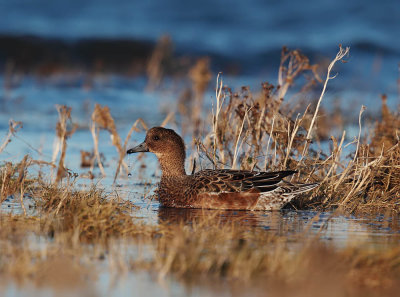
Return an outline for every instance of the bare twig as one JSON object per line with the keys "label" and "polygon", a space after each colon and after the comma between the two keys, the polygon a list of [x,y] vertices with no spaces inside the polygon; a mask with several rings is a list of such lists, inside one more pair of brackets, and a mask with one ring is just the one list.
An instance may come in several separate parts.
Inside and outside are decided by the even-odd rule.
{"label": "bare twig", "polygon": [[350,47],[346,47],[344,50],[340,44],[340,46],[339,51],[334,59],[330,64],[328,67],[327,73],[324,85],[319,99],[312,119],[310,124],[306,138],[307,142],[303,149],[302,158],[303,158],[308,149],[309,145],[309,141],[311,140],[311,136],[313,129],[314,124],[320,107],[320,105],[325,94],[326,88],[329,80],[333,79],[337,76],[336,75],[332,76],[330,74],[331,71],[336,62],[337,62],[343,59],[349,52]]}
{"label": "bare twig", "polygon": [[8,133],[1,146],[0,147],[0,152],[1,154],[11,140],[11,137],[22,128],[22,122],[16,122],[11,119],[9,122],[9,129]]}
{"label": "bare twig", "polygon": [[[138,124],[140,123],[145,130],[147,130],[147,126],[143,120],[143,119],[140,118],[135,121],[135,122],[131,127],[125,139],[124,144],[122,150],[123,154],[120,154],[120,155],[117,167],[114,178],[114,184],[116,180],[120,171],[120,167],[125,156],[126,148],[127,150],[127,145],[133,131],[139,131],[137,127]],[[168,115],[167,117],[166,119],[168,119]],[[164,121],[165,122],[167,120],[164,120]]]}

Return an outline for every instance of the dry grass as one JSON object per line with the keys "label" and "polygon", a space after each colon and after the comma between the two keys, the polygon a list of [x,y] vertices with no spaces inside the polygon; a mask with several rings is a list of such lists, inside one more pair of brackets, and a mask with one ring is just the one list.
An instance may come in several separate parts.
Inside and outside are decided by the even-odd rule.
{"label": "dry grass", "polygon": [[[60,290],[70,289],[70,283],[85,288],[97,277],[99,263],[105,260],[111,263],[110,269],[117,273],[141,270],[151,271],[157,275],[160,282],[170,275],[189,286],[202,283],[210,287],[210,280],[223,283],[233,291],[251,288],[260,294],[265,290],[270,290],[273,297],[296,292],[302,296],[316,296],[327,291],[334,296],[350,293],[354,296],[363,296],[367,291],[372,296],[389,296],[399,288],[400,272],[400,248],[389,248],[383,251],[369,250],[359,246],[337,249],[313,239],[304,239],[302,234],[295,236],[279,236],[260,228],[250,228],[235,220],[222,220],[217,212],[193,218],[188,222],[173,222],[165,221],[155,225],[144,225],[140,219],[135,219],[135,207],[130,203],[95,188],[84,191],[74,189],[73,184],[46,184],[42,181],[37,180],[23,186],[34,201],[34,216],[9,214],[0,216],[0,278],[8,282],[15,282],[23,285],[28,283]],[[39,246],[31,235],[41,239]],[[132,248],[139,252],[131,253]],[[63,268],[60,274],[55,272]]]}
{"label": "dry grass", "polygon": [[[47,287],[62,289],[75,282],[83,286],[96,278],[98,264],[105,260],[111,264],[109,268],[116,273],[143,270],[154,272],[162,283],[169,275],[189,286],[203,284],[212,288],[219,287],[215,283],[223,284],[233,292],[251,290],[260,294],[266,290],[270,291],[272,296],[288,296],[296,292],[297,296],[340,296],[348,294],[354,296],[385,296],[392,296],[400,287],[400,249],[371,250],[356,246],[339,249],[312,239],[304,242],[298,238],[279,236],[260,228],[250,228],[242,226],[234,221],[221,221],[215,213],[192,220],[190,224],[165,222],[152,226],[145,226],[132,220],[125,220],[126,216],[118,211],[110,216],[109,209],[120,210],[120,206],[93,202],[94,198],[78,197],[91,201],[78,203],[79,208],[75,208],[74,202],[70,201],[64,205],[79,213],[74,214],[62,206],[57,217],[51,215],[57,208],[59,201],[50,201],[46,198],[39,208],[42,215],[38,219],[25,216],[8,215],[1,218],[0,245],[0,279],[24,284],[28,282]],[[30,236],[31,232],[43,238],[41,246],[36,245]],[[111,222],[122,221],[114,227],[104,221],[112,217]],[[53,274],[63,266],[62,272]]]}
{"label": "dry grass", "polygon": [[[189,283],[198,283],[206,279],[226,281],[232,284],[241,284],[246,287],[251,287],[257,282],[261,292],[266,289],[274,289],[281,293],[288,287],[304,293],[311,289],[308,296],[317,296],[316,292],[338,296],[351,291],[359,293],[369,291],[375,296],[393,291],[400,286],[400,248],[394,248],[386,251],[366,250],[361,247],[351,247],[341,250],[335,249],[328,245],[312,240],[300,247],[294,248],[288,237],[279,237],[258,228],[251,229],[232,223],[223,223],[207,216],[199,221],[195,221],[190,225],[179,224],[166,227],[163,231],[164,236],[153,239],[154,250],[153,255],[150,259],[150,266],[157,271],[160,279],[170,274]],[[278,288],[273,284],[280,284],[284,287]]]}
{"label": "dry grass", "polygon": [[[351,212],[360,211],[380,211],[388,209],[398,212],[400,208],[397,199],[400,194],[400,157],[399,137],[400,125],[397,115],[388,109],[383,98],[382,119],[376,123],[374,131],[362,131],[362,114],[364,107],[360,110],[359,123],[360,133],[354,141],[346,141],[346,130],[340,139],[331,136],[332,145],[330,152],[322,151],[316,146],[310,145],[313,141],[318,141],[315,136],[321,135],[318,131],[321,126],[318,122],[320,106],[328,81],[334,78],[330,74],[335,62],[341,61],[349,51],[341,48],[338,54],[329,66],[324,86],[316,106],[308,105],[301,114],[293,115],[292,102],[285,102],[285,95],[300,75],[312,71],[313,76],[302,89],[308,90],[310,85],[319,79],[314,66],[310,66],[308,59],[296,51],[283,50],[279,76],[280,85],[276,87],[264,82],[261,94],[255,95],[245,86],[238,92],[233,92],[217,78],[216,98],[209,133],[202,139],[195,139],[195,144],[205,160],[216,168],[230,167],[248,170],[297,170],[304,181],[321,181],[321,186],[314,191],[312,197],[297,201],[296,206],[303,208],[331,208],[341,207]],[[342,155],[343,148],[352,144],[355,148],[351,158]],[[368,137],[361,139],[361,131]]]}
{"label": "dry grass", "polygon": [[[223,283],[236,293],[251,288],[261,295],[267,290],[271,296],[393,296],[400,288],[400,249],[396,247],[377,251],[355,245],[338,249],[315,238],[307,239],[277,235],[262,229],[245,226],[234,220],[221,220],[217,213],[183,222],[168,221],[148,226],[135,216],[136,206],[118,196],[118,192],[111,194],[94,187],[88,190],[77,190],[74,184],[74,178],[64,166],[68,138],[72,136],[76,127],[71,121],[71,109],[64,106],[58,108],[60,119],[57,125],[58,146],[51,163],[33,160],[26,155],[19,164],[5,163],[0,168],[0,203],[10,196],[19,197],[22,205],[23,199],[33,199],[33,209],[23,215],[0,213],[0,279],[19,283],[32,282],[40,286],[46,284],[56,287],[68,288],[68,284],[77,282],[83,286],[96,277],[99,261],[108,260],[119,271],[147,270],[156,273],[160,281],[172,276],[186,284],[211,283]],[[254,170],[271,170],[294,169],[300,172],[295,178],[304,181],[320,181],[321,185],[309,196],[304,196],[292,204],[298,208],[331,209],[340,208],[344,211],[369,213],[384,212],[389,216],[399,213],[400,173],[399,115],[386,107],[386,97],[382,98],[382,118],[375,123],[373,130],[363,130],[362,108],[359,115],[359,136],[353,140],[347,140],[345,130],[340,137],[331,136],[331,148],[329,152],[320,151],[315,144],[331,132],[322,114],[338,123],[337,115],[324,114],[320,104],[324,96],[324,89],[316,104],[308,104],[297,114],[293,113],[296,96],[288,98],[289,90],[300,81],[300,92],[307,92],[320,81],[316,65],[311,65],[307,57],[299,52],[283,49],[277,87],[264,82],[258,95],[245,86],[238,93],[223,85],[222,79],[218,75],[215,99],[211,119],[202,119],[204,95],[210,80],[209,62],[203,58],[191,69],[192,95],[182,121],[182,129],[194,135],[193,147],[197,147],[201,157],[200,166],[229,167]],[[85,154],[92,173],[96,158],[99,169],[104,175],[98,138],[100,129],[108,130],[119,155],[115,180],[121,168],[128,171],[123,159],[129,138],[140,124],[146,131],[147,125],[140,119],[134,122],[123,144],[108,107],[96,106],[91,116],[94,153]],[[29,168],[38,164],[57,168],[57,175],[53,184],[41,176],[28,176]],[[162,70],[149,66],[153,87],[160,85]],[[1,147],[0,152],[19,128],[21,123],[11,122],[9,134]],[[341,50],[328,69],[324,88],[331,78],[330,70],[346,53]],[[343,156],[344,149],[349,146],[355,147],[350,156]],[[152,64],[159,65],[164,56],[155,56]],[[209,131],[202,135],[199,126],[204,126]],[[35,244],[35,239],[40,239],[42,245]],[[169,114],[164,124],[174,116]],[[191,119],[190,112],[198,115]],[[56,276],[62,266],[63,273]]]}

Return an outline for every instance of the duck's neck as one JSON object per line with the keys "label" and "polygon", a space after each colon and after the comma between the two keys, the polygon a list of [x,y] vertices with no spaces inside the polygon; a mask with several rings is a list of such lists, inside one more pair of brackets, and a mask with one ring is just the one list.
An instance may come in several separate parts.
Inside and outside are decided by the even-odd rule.
{"label": "duck's neck", "polygon": [[185,158],[181,156],[173,155],[158,155],[159,162],[162,170],[162,177],[174,177],[178,178],[187,176],[186,175],[186,174],[184,166]]}

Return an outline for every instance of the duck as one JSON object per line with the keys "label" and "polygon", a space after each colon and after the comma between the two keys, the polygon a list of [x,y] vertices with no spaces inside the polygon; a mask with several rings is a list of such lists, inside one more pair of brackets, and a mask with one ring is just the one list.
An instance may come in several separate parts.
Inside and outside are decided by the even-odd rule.
{"label": "duck", "polygon": [[297,171],[289,170],[269,172],[225,169],[207,169],[188,175],[185,170],[185,160],[186,156],[184,140],[174,130],[161,127],[153,127],[147,131],[144,142],[127,150],[127,154],[150,152],[155,154],[158,159],[162,172],[161,178],[158,189],[158,199],[162,207],[183,208],[211,209],[234,210],[279,210],[299,194],[312,190],[320,184],[316,183],[292,183],[283,179],[292,175]]}

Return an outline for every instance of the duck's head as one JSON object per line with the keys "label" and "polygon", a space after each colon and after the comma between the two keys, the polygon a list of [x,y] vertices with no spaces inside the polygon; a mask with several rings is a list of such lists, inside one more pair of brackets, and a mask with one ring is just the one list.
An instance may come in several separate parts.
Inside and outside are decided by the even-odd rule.
{"label": "duck's head", "polygon": [[185,175],[184,167],[185,155],[185,146],[182,139],[174,130],[161,127],[153,127],[147,131],[144,142],[135,147],[128,150],[126,154],[130,154],[140,152],[151,152],[155,154],[159,160],[164,175]]}

